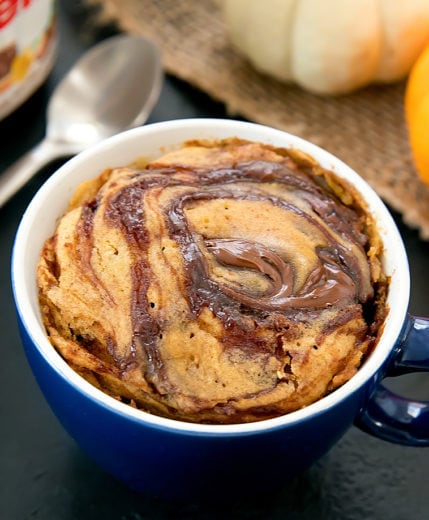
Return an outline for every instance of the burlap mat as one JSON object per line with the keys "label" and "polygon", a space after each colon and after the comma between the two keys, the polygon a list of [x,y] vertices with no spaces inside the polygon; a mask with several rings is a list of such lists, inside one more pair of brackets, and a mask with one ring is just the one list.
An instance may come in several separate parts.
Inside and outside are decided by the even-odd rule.
{"label": "burlap mat", "polygon": [[418,228],[422,238],[429,239],[429,189],[419,180],[412,163],[403,112],[404,84],[370,87],[350,95],[333,98],[318,97],[293,86],[282,84],[257,73],[230,46],[220,14],[212,0],[87,0],[101,9],[104,19],[115,22],[125,31],[150,37],[161,49],[165,71],[203,90],[216,100],[224,103],[231,115],[283,129],[318,144],[336,155],[360,173],[393,209],[402,213],[404,221],[410,226]]}

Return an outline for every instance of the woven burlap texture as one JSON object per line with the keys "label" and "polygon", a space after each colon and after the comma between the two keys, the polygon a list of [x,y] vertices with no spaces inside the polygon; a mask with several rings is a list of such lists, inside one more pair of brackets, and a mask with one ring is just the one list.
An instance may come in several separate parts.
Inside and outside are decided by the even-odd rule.
{"label": "woven burlap texture", "polygon": [[371,86],[349,95],[338,97],[320,97],[307,92],[296,86],[283,84],[256,72],[242,56],[232,48],[220,13],[212,0],[88,0],[100,8],[103,19],[113,21],[124,31],[149,37],[160,47],[165,71],[208,93],[212,98],[225,104],[229,114],[282,129],[309,140],[333,153],[361,174],[393,210],[399,211],[408,225],[419,229],[422,238],[429,239],[429,189],[419,180],[412,162],[403,110],[404,83],[386,86]]}

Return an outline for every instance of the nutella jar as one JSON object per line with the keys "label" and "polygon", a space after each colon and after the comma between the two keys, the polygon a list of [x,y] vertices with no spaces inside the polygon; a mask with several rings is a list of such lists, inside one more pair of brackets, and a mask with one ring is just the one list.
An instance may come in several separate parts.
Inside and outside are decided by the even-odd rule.
{"label": "nutella jar", "polygon": [[55,16],[55,0],[0,0],[0,119],[4,118],[29,98],[32,93],[40,86],[47,77],[53,65],[56,51]]}

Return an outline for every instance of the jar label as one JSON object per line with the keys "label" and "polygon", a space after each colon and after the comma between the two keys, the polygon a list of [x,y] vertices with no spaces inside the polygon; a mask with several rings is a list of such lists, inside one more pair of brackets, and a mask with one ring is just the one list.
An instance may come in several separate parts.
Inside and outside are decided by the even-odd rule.
{"label": "jar label", "polygon": [[0,0],[0,118],[4,117],[31,95],[44,80],[52,67],[55,50],[55,15],[54,0]]}

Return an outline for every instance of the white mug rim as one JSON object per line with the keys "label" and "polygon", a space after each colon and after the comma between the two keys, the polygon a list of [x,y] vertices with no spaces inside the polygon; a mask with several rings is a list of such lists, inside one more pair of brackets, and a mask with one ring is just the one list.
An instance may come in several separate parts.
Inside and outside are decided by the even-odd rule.
{"label": "white mug rim", "polygon": [[[32,200],[23,216],[16,235],[12,257],[12,285],[18,315],[33,345],[52,369],[79,392],[100,405],[133,421],[153,427],[189,434],[213,436],[223,436],[256,434],[296,424],[331,408],[358,390],[378,372],[389,356],[399,336],[407,314],[410,284],[408,262],[402,239],[391,215],[375,191],[352,169],[330,153],[307,141],[286,132],[254,123],[224,119],[201,118],[168,121],[147,125],[118,134],[90,148],[71,159],[58,169],[42,186]],[[391,277],[389,293],[389,312],[382,335],[375,349],[361,368],[351,379],[335,391],[302,409],[277,417],[256,422],[235,424],[205,424],[193,423],[162,417],[133,408],[114,399],[92,385],[76,373],[65,361],[52,346],[45,333],[34,300],[34,290],[26,280],[30,277],[26,263],[28,243],[35,226],[43,226],[43,207],[64,180],[91,160],[95,160],[109,150],[126,148],[126,143],[133,139],[145,139],[170,132],[182,135],[193,131],[196,138],[212,133],[214,139],[229,136],[252,140],[249,136],[255,134],[260,136],[252,139],[287,148],[291,144],[312,156],[323,166],[333,170],[337,175],[346,177],[362,195],[379,223],[379,232],[383,239],[389,242],[390,249],[386,256],[386,267]],[[177,143],[189,140],[179,138]]]}

